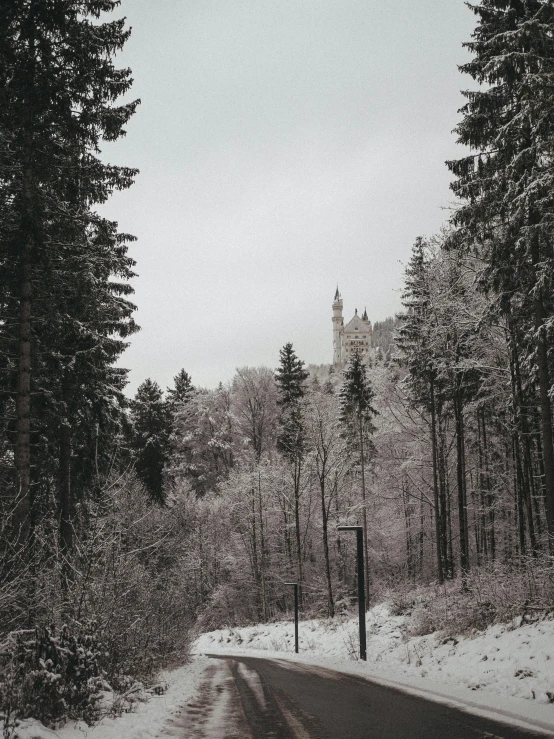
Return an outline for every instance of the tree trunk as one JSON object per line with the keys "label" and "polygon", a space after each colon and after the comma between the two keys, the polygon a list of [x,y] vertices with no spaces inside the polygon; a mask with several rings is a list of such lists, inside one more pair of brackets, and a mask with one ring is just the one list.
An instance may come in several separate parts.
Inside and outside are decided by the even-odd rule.
{"label": "tree trunk", "polygon": [[32,172],[30,164],[31,152],[31,142],[29,141],[26,157],[29,161],[24,165],[23,184],[23,195],[24,211],[22,215],[24,238],[20,254],[20,272],[18,338],[18,359],[17,380],[15,464],[17,472],[17,498],[14,513],[14,537],[17,548],[23,548],[28,544],[31,533],[32,505],[31,492],[31,449],[30,445],[31,423],[31,305],[32,293],[31,266],[33,239],[31,229],[32,213]]}
{"label": "tree trunk", "polygon": [[267,610],[266,582],[265,563],[265,535],[263,513],[262,488],[261,485],[261,474],[258,469],[258,497],[259,517],[260,539],[260,579],[261,601],[261,612],[263,622],[266,622],[268,617]]}
{"label": "tree trunk", "polygon": [[[340,534],[337,530],[337,537],[336,541],[338,572],[339,580],[344,583],[346,582],[346,570]],[[336,520],[340,521],[340,508],[338,490],[338,485],[337,472],[335,471],[334,487],[335,509]]]}
{"label": "tree trunk", "polygon": [[289,518],[287,510],[289,503],[286,496],[282,496],[282,511],[283,515],[284,537],[284,543],[286,556],[292,577],[293,565],[292,544],[289,523]]}
{"label": "tree trunk", "polygon": [[537,545],[531,499],[533,484],[525,449],[528,445],[529,431],[525,400],[523,392],[518,352],[518,337],[512,320],[509,321],[510,336],[510,365],[512,384],[512,400],[514,420],[514,457],[517,475],[518,511],[520,526],[520,544],[522,555],[525,551],[525,518],[528,526],[530,546],[533,556],[537,556]]}
{"label": "tree trunk", "polygon": [[462,587],[467,588],[467,575],[469,571],[469,545],[467,515],[466,484],[465,475],[463,409],[460,396],[459,379],[457,378],[456,382],[457,386],[454,401],[456,433],[457,467],[458,506],[460,546],[460,563],[462,579]]}
{"label": "tree trunk", "polygon": [[430,382],[431,425],[432,458],[433,474],[434,511],[435,519],[436,545],[437,572],[438,584],[442,584],[444,580],[443,561],[443,538],[441,534],[442,529],[441,524],[441,515],[439,497],[438,472],[437,447],[436,414],[434,387],[434,382],[431,377]]}
{"label": "tree trunk", "polygon": [[409,486],[404,478],[402,481],[402,492],[403,506],[405,521],[406,558],[408,578],[414,582],[416,577],[416,556],[414,550],[414,544],[412,534],[412,518],[410,504]]}
{"label": "tree trunk", "polygon": [[514,431],[512,442],[512,460],[514,475],[515,504],[515,509],[517,517],[519,546],[519,555],[526,555],[525,518],[523,503],[522,472],[517,434]]}
{"label": "tree trunk", "polygon": [[258,541],[256,515],[256,496],[253,478],[251,481],[251,494],[250,509],[251,531],[250,533],[252,557],[251,557],[253,577],[256,587],[258,606],[258,613],[261,620],[262,615],[261,600],[260,594],[261,590],[260,585],[260,575],[258,555]]}
{"label": "tree trunk", "polygon": [[[476,515],[476,528],[477,562],[480,566],[483,557],[487,561],[488,550],[486,508],[485,491],[485,477],[484,458],[483,443],[481,427],[481,412],[478,408],[476,413],[477,429],[478,467],[478,493],[476,497],[477,501],[478,515]],[[479,530],[479,535],[477,535],[477,527]]]}
{"label": "tree trunk", "polygon": [[437,430],[438,434],[437,441],[439,445],[437,450],[438,458],[438,472],[439,494],[441,517],[441,540],[443,548],[442,554],[443,570],[444,577],[448,579],[453,579],[454,575],[454,563],[452,549],[452,533],[450,509],[450,492],[448,482],[447,457],[444,426],[439,415],[437,422]]}
{"label": "tree trunk", "polygon": [[[549,393],[550,389],[550,383],[548,361],[548,351],[546,331],[546,314],[542,292],[538,287],[533,299],[535,322],[536,344],[536,366],[537,364],[540,404],[541,430],[544,468],[545,502],[550,553],[554,553],[554,454],[551,405]],[[540,248],[538,237],[535,233],[532,237],[531,251],[533,266],[538,270],[540,262]]]}
{"label": "tree trunk", "polygon": [[303,608],[303,568],[301,538],[300,515],[300,492],[301,470],[301,461],[295,457],[293,474],[294,488],[295,520],[295,529],[297,556],[297,571],[298,589],[299,607]]}
{"label": "tree trunk", "polygon": [[536,329],[538,334],[536,359],[538,370],[541,419],[541,430],[543,453],[545,493],[545,503],[550,552],[554,552],[554,462],[551,406],[549,394],[550,386],[549,380],[548,359],[544,323],[545,318],[543,305],[541,300],[535,300]]}
{"label": "tree trunk", "polygon": [[327,582],[328,604],[328,613],[330,618],[333,618],[335,614],[330,563],[328,536],[328,514],[325,501],[325,470],[323,469],[319,477],[320,481],[321,504],[322,512],[322,530],[326,577]]}
{"label": "tree trunk", "polygon": [[69,606],[67,601],[71,575],[71,565],[70,561],[74,544],[73,538],[74,530],[74,509],[71,486],[71,429],[67,417],[62,424],[60,434],[59,479],[59,540],[61,560],[61,587],[64,599],[65,618],[68,614],[67,610]]}
{"label": "tree trunk", "polygon": [[483,408],[482,417],[482,427],[483,449],[486,478],[487,502],[487,525],[489,545],[490,557],[494,561],[496,554],[495,514],[495,502],[491,482],[489,459],[488,439],[486,425],[485,412]]}

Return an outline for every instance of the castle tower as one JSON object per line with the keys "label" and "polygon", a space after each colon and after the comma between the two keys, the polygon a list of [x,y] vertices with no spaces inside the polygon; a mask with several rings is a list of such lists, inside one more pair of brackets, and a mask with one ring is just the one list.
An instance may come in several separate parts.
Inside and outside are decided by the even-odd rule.
{"label": "castle tower", "polygon": [[332,319],[333,327],[333,364],[336,365],[342,363],[342,338],[343,318],[342,314],[343,308],[343,301],[337,285],[337,287],[334,300],[332,305],[333,315]]}
{"label": "castle tower", "polygon": [[365,308],[362,316],[362,320],[367,324],[368,328],[368,350],[371,349],[372,345],[372,326],[371,322],[368,317],[367,311]]}
{"label": "castle tower", "polygon": [[369,361],[372,345],[372,326],[365,309],[361,317],[356,308],[354,317],[345,325],[343,318],[343,301],[337,286],[334,300],[332,305],[333,313],[333,365],[341,365],[348,362],[354,354],[360,355],[365,361]]}

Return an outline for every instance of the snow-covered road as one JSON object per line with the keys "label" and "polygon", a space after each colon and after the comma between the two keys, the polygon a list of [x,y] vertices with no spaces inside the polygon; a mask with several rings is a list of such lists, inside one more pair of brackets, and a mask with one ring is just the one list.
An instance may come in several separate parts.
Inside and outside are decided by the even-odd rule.
{"label": "snow-covered road", "polygon": [[[264,685],[264,680],[247,660],[257,657],[281,666],[289,676],[308,671],[326,670],[367,679],[378,685],[399,690],[413,697],[433,701],[447,707],[483,715],[494,721],[510,721],[519,726],[525,724],[554,733],[554,621],[547,618],[530,624],[520,619],[508,624],[497,624],[484,631],[448,639],[438,634],[410,636],[403,616],[391,616],[385,605],[378,605],[367,614],[368,642],[368,663],[351,660],[357,646],[357,624],[355,619],[302,621],[300,625],[300,655],[295,657],[293,624],[284,622],[223,630],[202,634],[194,644],[196,655],[190,663],[159,676],[169,687],[162,696],[137,696],[133,712],[118,718],[107,716],[93,728],[73,721],[53,731],[32,720],[23,721],[17,731],[21,739],[142,739],[170,737],[205,739],[263,736],[252,731],[251,725],[262,726],[269,717],[290,732],[295,714]],[[226,659],[216,661],[204,655],[215,653]]]}
{"label": "snow-covered road", "polygon": [[[417,679],[434,681],[443,685],[464,688],[478,695],[490,694],[525,700],[546,710],[554,718],[554,620],[546,619],[529,623],[520,618],[508,624],[496,624],[483,631],[447,638],[441,632],[414,637],[408,633],[407,617],[390,615],[386,604],[379,604],[367,612],[367,670],[375,675],[394,680]],[[202,634],[195,643],[195,651],[200,653],[240,651],[250,653],[255,649],[260,655],[280,657],[294,652],[294,631],[292,622],[281,621],[253,626],[220,630]],[[307,662],[324,658],[330,666],[353,665],[352,656],[358,651],[358,629],[357,618],[300,621],[300,657]]]}
{"label": "snow-covered road", "polygon": [[546,728],[516,720],[512,717],[468,711],[466,706],[439,701],[357,676],[295,661],[243,656],[228,656],[221,654],[206,669],[204,679],[195,698],[166,724],[159,739],[342,739],[426,739],[537,739],[554,734]]}
{"label": "snow-covered road", "polygon": [[[232,661],[216,660],[206,668],[203,680],[195,697],[173,715],[163,730],[163,736],[181,739],[192,737],[210,739],[247,739],[252,735],[243,709],[236,681],[237,665]],[[257,689],[262,686],[256,686],[253,695],[257,695]]]}
{"label": "snow-covered road", "polygon": [[165,694],[152,696],[148,702],[137,702],[135,711],[118,718],[106,718],[94,727],[72,722],[56,730],[48,729],[35,720],[23,721],[18,728],[18,739],[263,739],[340,739],[372,736],[378,739],[451,739],[509,739],[554,736],[554,723],[549,706],[457,688],[423,679],[403,678],[401,682],[370,673],[370,665],[350,662],[337,665],[335,660],[278,655],[246,650],[230,654],[222,650],[212,656],[197,654],[189,664],[164,674],[168,688]]}

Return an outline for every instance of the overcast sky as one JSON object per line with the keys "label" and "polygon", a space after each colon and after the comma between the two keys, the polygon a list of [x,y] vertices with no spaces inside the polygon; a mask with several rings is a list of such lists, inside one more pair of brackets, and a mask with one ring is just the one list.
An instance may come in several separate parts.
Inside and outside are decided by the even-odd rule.
{"label": "overcast sky", "polygon": [[470,84],[456,68],[468,58],[461,45],[472,33],[475,18],[461,0],[156,0],[123,0],[122,9],[134,31],[118,63],[133,68],[135,96],[143,100],[123,140],[105,149],[109,161],[141,169],[134,188],[114,196],[104,212],[139,239],[131,248],[139,276],[134,282],[140,327],[121,363],[131,369],[130,393],[148,376],[165,388],[182,366],[192,375],[194,384],[212,387],[229,380],[237,366],[277,365],[279,348],[289,340],[306,363],[326,363],[332,360],[331,304],[337,282],[343,295],[346,319],[365,306],[373,323],[399,310],[403,269],[416,236],[435,233],[447,217],[452,200],[445,160],[461,155],[452,133],[463,99],[459,91]]}

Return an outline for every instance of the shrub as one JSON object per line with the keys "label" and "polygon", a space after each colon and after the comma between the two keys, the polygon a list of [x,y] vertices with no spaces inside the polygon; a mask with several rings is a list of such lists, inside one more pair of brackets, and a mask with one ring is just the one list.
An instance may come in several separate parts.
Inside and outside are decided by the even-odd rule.
{"label": "shrub", "polygon": [[[124,694],[136,683],[150,681],[159,668],[183,662],[189,654],[190,627],[195,615],[194,605],[190,603],[190,576],[183,564],[187,553],[190,524],[187,508],[179,501],[165,508],[151,504],[133,476],[117,481],[95,500],[82,505],[80,526],[75,529],[75,546],[69,561],[65,561],[59,551],[48,520],[41,521],[36,530],[36,560],[23,571],[24,578],[11,579],[0,570],[0,712],[4,713],[5,736],[9,736],[14,720],[33,716],[52,726],[70,718],[93,722],[103,710],[115,711],[121,703],[116,694]],[[16,610],[12,607],[17,595],[20,607]],[[26,628],[30,621],[36,628],[31,631]]]}
{"label": "shrub", "polygon": [[[495,623],[507,622],[518,616],[530,618],[543,616],[554,608],[554,575],[550,560],[546,558],[521,558],[508,564],[498,562],[472,570],[467,577],[467,588],[463,590],[459,579],[440,586],[419,587],[412,592],[413,607],[407,627],[409,635],[420,636],[439,631],[446,637],[482,630]],[[392,595],[394,612],[400,611]]]}
{"label": "shrub", "polygon": [[48,726],[54,726],[68,718],[83,719],[90,723],[99,716],[97,704],[107,686],[103,678],[100,665],[104,649],[96,631],[96,627],[93,623],[79,634],[71,634],[67,626],[63,626],[57,634],[53,627],[43,627],[32,630],[23,630],[10,633],[0,652],[0,705],[4,718],[5,724],[9,725],[16,718],[36,717]]}

